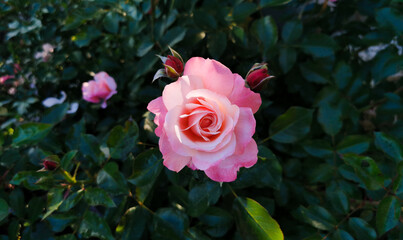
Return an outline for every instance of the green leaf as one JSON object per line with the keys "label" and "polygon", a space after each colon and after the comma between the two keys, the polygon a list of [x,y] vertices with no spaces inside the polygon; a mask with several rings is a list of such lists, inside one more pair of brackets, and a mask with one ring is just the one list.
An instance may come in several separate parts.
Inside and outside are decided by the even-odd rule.
{"label": "green leaf", "polygon": [[151,230],[152,235],[152,239],[159,239],[174,240],[183,239],[183,235],[185,231],[189,226],[189,221],[186,214],[176,209],[168,208],[161,208],[153,215],[152,232]]}
{"label": "green leaf", "polygon": [[27,144],[33,144],[37,143],[43,139],[49,133],[53,126],[52,124],[40,123],[26,123],[19,126],[13,136],[13,145],[18,146],[24,145]]}
{"label": "green leaf", "polygon": [[158,176],[162,168],[162,161],[160,153],[155,149],[151,149],[138,155],[135,159],[134,167],[134,171],[132,175],[128,181],[133,184],[137,186],[142,186],[146,185],[155,180]]}
{"label": "green leaf", "polygon": [[42,220],[46,219],[49,216],[55,211],[59,208],[63,201],[63,195],[64,189],[63,189],[53,188],[55,189],[51,189],[48,193],[48,197],[47,195],[48,201],[47,208],[47,212],[43,215]]}
{"label": "green leaf", "polygon": [[344,154],[343,159],[345,163],[353,168],[357,176],[365,185],[369,190],[377,190],[383,187],[384,181],[385,180],[381,172],[373,159],[369,157],[356,155],[357,154]]}
{"label": "green leaf", "polygon": [[110,154],[112,158],[124,160],[129,152],[135,147],[138,136],[139,129],[135,121],[127,121],[125,124],[125,128],[119,125],[114,127],[110,132],[108,137],[107,144],[110,149]]}
{"label": "green leaf", "polygon": [[142,238],[143,233],[146,228],[149,217],[150,219],[150,214],[142,207],[138,206],[130,208],[126,211],[124,218],[124,225],[119,225],[118,228],[123,228],[122,236],[121,239],[124,240],[138,240]]}
{"label": "green leaf", "polygon": [[286,112],[275,119],[271,124],[269,129],[270,137],[275,141],[282,143],[293,143],[299,140],[304,137],[309,133],[312,120],[313,110],[300,107],[290,107]]}
{"label": "green leaf", "polygon": [[213,58],[218,59],[219,59],[224,52],[226,48],[227,42],[227,35],[223,32],[217,32],[219,33],[208,34],[207,37],[207,49],[209,53]]}
{"label": "green leaf", "polygon": [[33,222],[40,219],[40,216],[46,206],[46,202],[44,200],[42,196],[40,197],[32,197],[27,206],[25,205],[26,210],[25,213],[26,211],[28,221]]}
{"label": "green leaf", "polygon": [[66,170],[69,171],[71,167],[72,164],[71,163],[74,158],[76,155],[78,151],[76,150],[72,150],[68,152],[63,156],[63,157],[60,162],[60,164],[61,168]]}
{"label": "green leaf", "polygon": [[336,212],[338,212],[342,214],[347,214],[349,210],[349,200],[344,191],[340,190],[341,189],[334,190],[330,190],[326,189],[326,198],[327,200]]}
{"label": "green leaf", "polygon": [[398,224],[399,224],[399,220],[401,213],[401,206],[399,201],[396,197],[392,196],[387,196],[379,203],[376,215],[376,228],[380,236],[387,232],[393,228]]}
{"label": "green leaf", "polygon": [[204,213],[207,208],[211,205],[215,204],[218,200],[221,194],[222,190],[218,182],[207,181],[203,183],[193,186],[189,192],[188,197],[189,203],[188,212],[190,216],[196,217]]}
{"label": "green leaf", "polygon": [[106,30],[111,33],[116,34],[118,33],[119,27],[120,16],[115,12],[110,11],[105,15],[104,22],[104,26],[105,30]]}
{"label": "green leaf", "polygon": [[332,75],[339,90],[340,89],[341,90],[346,89],[346,88],[350,82],[353,75],[351,66],[344,62],[345,61],[341,61],[339,62],[338,62],[333,72],[333,75]]}
{"label": "green leaf", "polygon": [[307,81],[320,84],[327,84],[329,83],[327,71],[319,65],[312,62],[304,62],[306,63],[299,64],[300,72],[301,70],[302,75]]}
{"label": "green leaf", "polygon": [[216,207],[209,207],[204,213],[204,214],[199,217],[201,223],[204,225],[203,230],[211,236],[214,237],[223,237],[228,231],[231,227],[233,223],[232,215],[224,209]]}
{"label": "green leaf", "polygon": [[383,8],[376,11],[376,19],[378,23],[380,26],[390,28],[397,32],[395,34],[399,35],[403,33],[403,26],[399,23],[403,22],[403,18],[401,14],[397,9],[391,8]]}
{"label": "green leaf", "polygon": [[75,221],[77,220],[77,216],[76,216],[69,214],[63,213],[65,214],[53,214],[47,218],[47,220],[49,223],[52,229],[52,231],[57,232],[61,232],[67,227]]}
{"label": "green leaf", "polygon": [[101,165],[104,160],[105,160],[105,156],[104,155],[100,149],[100,145],[97,138],[94,136],[90,134],[81,134],[80,143],[80,153],[81,153],[85,156],[89,156],[97,165]]}
{"label": "green leaf", "polygon": [[285,48],[280,48],[279,55],[279,63],[281,68],[284,73],[287,73],[294,65],[297,59],[297,52],[295,49],[288,47],[283,47]]}
{"label": "green leaf", "polygon": [[323,34],[312,34],[307,36],[306,36],[303,41],[301,46],[303,51],[306,53],[318,58],[327,57],[334,55],[334,53],[338,48],[338,46],[334,39],[327,35]]}
{"label": "green leaf", "polygon": [[137,49],[136,55],[139,57],[143,57],[145,55],[153,48],[154,44],[154,42],[153,42],[149,39],[145,40],[143,40],[140,45]]}
{"label": "green leaf", "polygon": [[263,9],[263,7],[269,7],[283,5],[288,3],[292,1],[293,0],[262,0],[260,1],[260,5]]}
{"label": "green leaf", "polygon": [[374,133],[375,137],[375,146],[396,162],[399,162],[403,160],[403,146],[398,139],[388,134],[381,132],[376,132]]}
{"label": "green leaf", "polygon": [[340,131],[343,125],[342,116],[342,112],[340,104],[337,104],[337,105],[327,102],[320,105],[318,113],[317,118],[324,131],[325,132],[329,135],[334,136]]}
{"label": "green leaf", "polygon": [[26,205],[25,203],[24,194],[20,188],[16,188],[10,193],[9,197],[9,201],[10,207],[13,211],[13,214],[20,218],[23,218],[24,216],[25,209]]}
{"label": "green leaf", "polygon": [[375,230],[371,228],[371,227],[367,222],[362,219],[355,217],[349,219],[348,224],[349,226],[355,234],[357,240],[375,240],[376,238],[376,234]]}
{"label": "green leaf", "polygon": [[177,26],[167,31],[164,35],[161,40],[161,45],[168,47],[168,46],[172,47],[176,44],[182,41],[186,35],[187,29]]}
{"label": "green leaf", "polygon": [[339,229],[337,229],[333,234],[331,239],[334,240],[354,240],[354,238],[347,232],[343,230]]}
{"label": "green leaf", "polygon": [[292,43],[299,39],[303,31],[303,26],[300,20],[292,20],[285,23],[282,30],[282,39],[287,43]]}
{"label": "green leaf", "polygon": [[337,223],[336,219],[332,216],[330,212],[324,208],[320,206],[314,205],[312,205],[307,208],[300,206],[293,214],[293,216],[300,220],[301,220],[311,225],[315,228],[322,230],[330,230],[334,228],[334,227]]}
{"label": "green leaf", "polygon": [[9,213],[9,207],[6,201],[2,198],[0,198],[0,221],[1,221],[7,217]]}
{"label": "green leaf", "polygon": [[280,240],[285,239],[279,225],[269,214],[265,208],[255,201],[253,199],[237,197],[234,201],[233,208],[235,214],[235,218],[237,225],[237,227],[241,234],[243,239],[248,240],[250,239],[257,240],[263,239],[268,240]]}
{"label": "green leaf", "polygon": [[243,170],[239,174],[237,180],[233,183],[234,188],[242,188],[253,187],[260,188],[267,187],[272,188],[277,190],[280,189],[280,185],[282,180],[282,167],[277,158],[272,152],[271,150],[264,146],[260,145],[258,148],[258,161],[252,168]]}
{"label": "green leaf", "polygon": [[85,189],[84,198],[89,205],[92,206],[103,205],[103,206],[111,208],[112,207],[116,207],[116,206],[112,199],[105,190],[97,188],[92,188],[90,187]]}
{"label": "green leaf", "polygon": [[120,171],[119,172],[118,165],[114,162],[108,162],[98,174],[97,177],[96,181],[99,186],[105,190],[113,194],[127,194],[129,189],[126,180]]}
{"label": "green leaf", "polygon": [[103,218],[90,211],[86,211],[84,215],[78,231],[85,238],[95,237],[104,240],[113,240],[116,238],[114,238],[108,225]]}
{"label": "green leaf", "polygon": [[233,17],[235,22],[240,23],[245,22],[250,15],[257,11],[257,6],[255,3],[249,2],[241,2],[241,3],[235,6],[232,15]]}
{"label": "green leaf", "polygon": [[361,154],[367,151],[369,148],[371,140],[370,138],[365,136],[359,135],[348,135],[350,136],[346,136],[339,144],[338,143],[336,148],[339,153],[343,154],[348,153],[352,153]]}
{"label": "green leaf", "polygon": [[252,30],[263,45],[263,48],[265,52],[274,47],[277,42],[278,39],[277,26],[275,22],[272,17],[268,16],[259,19],[255,21],[252,25]]}
{"label": "green leaf", "polygon": [[60,213],[61,212],[65,212],[69,211],[78,204],[83,197],[84,195],[84,189],[83,189],[78,190],[78,191],[68,195],[59,208]]}
{"label": "green leaf", "polygon": [[322,140],[309,140],[302,143],[302,146],[306,152],[315,157],[321,158],[325,158],[333,155],[333,150],[329,142]]}
{"label": "green leaf", "polygon": [[207,12],[203,10],[196,10],[195,12],[194,10],[194,15],[193,17],[195,24],[204,30],[215,30],[217,27],[217,23],[214,17]]}
{"label": "green leaf", "polygon": [[136,196],[139,201],[143,202],[146,198],[160,173],[163,167],[162,162],[162,157],[157,149],[151,149],[138,155],[135,159],[134,167],[133,169],[133,173],[128,180],[132,184],[136,185]]}
{"label": "green leaf", "polygon": [[333,167],[330,165],[326,163],[321,163],[323,164],[318,164],[314,166],[312,166],[307,178],[310,183],[314,183],[321,182],[325,183],[331,179],[332,178],[332,174],[334,171]]}
{"label": "green leaf", "polygon": [[47,174],[43,172],[29,171],[21,171],[16,174],[15,174],[10,182],[10,184],[17,185],[21,185],[21,184],[25,187],[31,190],[36,190],[43,189],[47,190],[48,188],[37,184],[37,183],[41,178],[46,177]]}
{"label": "green leaf", "polygon": [[69,107],[69,104],[67,103],[61,103],[63,104],[58,104],[55,106],[46,111],[45,115],[44,116],[41,121],[41,122],[45,123],[54,124],[59,122],[63,119],[66,114]]}
{"label": "green leaf", "polygon": [[95,27],[90,25],[87,29],[80,32],[72,37],[72,40],[79,48],[89,46],[92,41],[97,38],[101,36],[102,33]]}

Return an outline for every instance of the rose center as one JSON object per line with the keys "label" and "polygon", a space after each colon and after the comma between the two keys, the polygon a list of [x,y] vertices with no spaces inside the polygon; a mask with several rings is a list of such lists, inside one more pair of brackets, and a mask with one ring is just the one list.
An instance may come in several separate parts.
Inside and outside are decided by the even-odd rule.
{"label": "rose center", "polygon": [[205,128],[209,127],[212,123],[213,122],[211,118],[212,117],[205,117],[203,118],[202,118],[200,122],[200,126],[201,128]]}

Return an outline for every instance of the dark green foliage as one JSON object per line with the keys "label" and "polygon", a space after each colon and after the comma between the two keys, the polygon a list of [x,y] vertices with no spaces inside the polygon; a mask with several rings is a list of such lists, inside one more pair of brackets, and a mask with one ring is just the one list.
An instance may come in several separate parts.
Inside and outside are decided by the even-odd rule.
{"label": "dark green foliage", "polygon": [[[376,240],[403,240],[402,212],[403,190],[403,22],[403,4],[401,0],[338,0],[333,8],[329,1],[289,0],[179,0],[173,1],[161,0],[33,1],[9,0],[0,2],[0,76],[15,75],[0,85],[0,240],[35,239],[75,240],[88,239],[122,239],[126,240],[171,239],[201,240],[205,239]],[[222,184],[211,181],[201,172],[186,168],[177,173],[164,168],[152,115],[146,109],[148,102],[160,96],[163,88],[171,80],[162,78],[151,84],[155,72],[162,67],[157,55],[165,56],[170,54],[168,47],[173,47],[186,61],[193,56],[216,59],[244,77],[254,63],[268,62],[270,75],[276,76],[261,93],[262,105],[255,117],[257,122],[255,137],[259,151],[257,164],[248,169],[240,169],[236,182]],[[118,93],[108,100],[108,108],[82,100],[81,84],[92,79],[94,73],[105,71],[116,80]],[[49,97],[61,98],[62,91],[66,93],[66,101],[48,108],[41,102]],[[35,58],[46,42],[55,47],[47,59]],[[43,168],[45,158],[59,164],[55,169],[47,171]],[[74,102],[80,106],[74,114],[69,111]]]}

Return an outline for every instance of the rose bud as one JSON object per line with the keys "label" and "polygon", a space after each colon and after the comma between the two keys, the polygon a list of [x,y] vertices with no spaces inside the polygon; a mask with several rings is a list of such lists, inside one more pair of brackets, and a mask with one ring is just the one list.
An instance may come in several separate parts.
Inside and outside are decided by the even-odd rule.
{"label": "rose bud", "polygon": [[177,78],[181,76],[183,72],[184,67],[183,64],[180,59],[174,56],[168,54],[166,62],[164,64],[166,73],[168,77],[173,78]]}
{"label": "rose bud", "polygon": [[172,54],[165,57],[157,55],[161,60],[163,62],[164,68],[158,70],[154,76],[153,81],[161,77],[166,77],[171,78],[176,80],[177,79],[183,75],[184,67],[184,63],[182,58],[179,53],[178,53],[174,50],[171,48],[169,48]]}
{"label": "rose bud", "polygon": [[270,78],[272,78],[275,76],[272,76],[268,73],[267,64],[263,63],[261,64],[254,64],[254,65],[248,73],[246,77],[246,81],[251,89],[256,92],[258,92],[262,90],[267,84]]}
{"label": "rose bud", "polygon": [[51,160],[45,159],[42,164],[43,164],[44,168],[49,171],[52,171],[56,169],[59,165],[59,163]]}

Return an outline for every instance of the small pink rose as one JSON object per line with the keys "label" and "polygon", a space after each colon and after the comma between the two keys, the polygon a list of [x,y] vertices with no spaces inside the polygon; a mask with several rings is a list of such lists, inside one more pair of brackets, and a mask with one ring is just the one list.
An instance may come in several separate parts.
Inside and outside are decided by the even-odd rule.
{"label": "small pink rose", "polygon": [[89,102],[96,103],[102,102],[101,108],[105,108],[107,107],[106,100],[107,100],[113,95],[117,93],[116,88],[116,81],[105,72],[99,72],[94,76],[94,80],[92,80],[88,82],[83,82],[82,87],[83,99]]}
{"label": "small pink rose", "polygon": [[261,104],[260,95],[245,87],[245,81],[240,75],[234,74],[225,66],[218,61],[194,57],[186,63],[183,76],[176,81],[166,86],[163,91],[162,96],[150,102],[147,109],[155,114],[154,122],[158,125],[155,131],[156,135],[160,137],[159,146],[164,159],[164,164],[168,169],[178,172],[185,166],[204,171],[208,177],[215,181],[222,182],[230,182],[235,180],[240,167],[252,167],[257,161],[257,146],[252,137],[255,131],[256,122],[253,115],[259,108]]}

